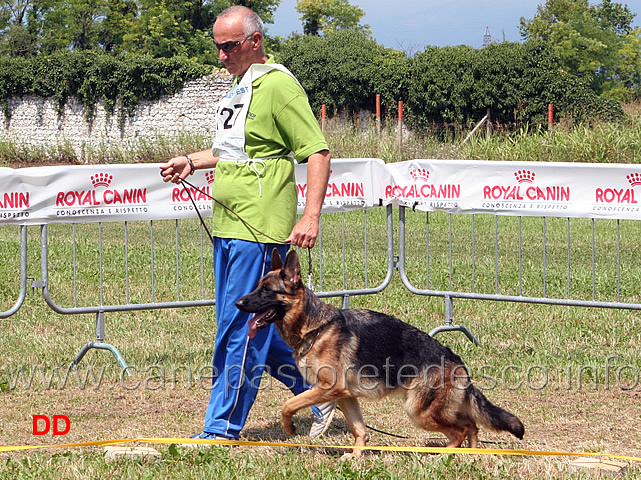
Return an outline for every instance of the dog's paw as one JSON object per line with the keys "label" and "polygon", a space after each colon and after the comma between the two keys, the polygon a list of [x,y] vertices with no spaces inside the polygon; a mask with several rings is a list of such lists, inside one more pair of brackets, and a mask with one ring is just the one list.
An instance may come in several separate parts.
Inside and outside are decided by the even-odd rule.
{"label": "dog's paw", "polygon": [[351,452],[343,454],[339,459],[339,461],[351,461],[357,458],[360,458],[362,453],[360,449],[356,449]]}
{"label": "dog's paw", "polygon": [[281,419],[281,424],[285,432],[290,435],[294,435],[296,431],[296,427],[294,425],[291,417],[282,416]]}

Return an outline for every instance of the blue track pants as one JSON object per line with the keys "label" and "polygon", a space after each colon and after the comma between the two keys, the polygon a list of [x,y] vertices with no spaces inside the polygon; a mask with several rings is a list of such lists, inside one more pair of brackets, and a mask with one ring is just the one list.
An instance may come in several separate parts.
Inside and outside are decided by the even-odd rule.
{"label": "blue track pants", "polygon": [[[251,315],[237,310],[235,301],[253,290],[262,276],[270,269],[273,245],[214,237],[214,268],[216,295],[216,314],[217,328],[213,361],[213,383],[203,431],[237,439],[244,425],[259,388],[262,375],[265,370],[281,382],[296,395],[310,388],[298,370],[292,357],[292,350],[283,340],[274,325],[260,330],[252,340],[248,336],[248,322]],[[288,249],[289,245],[279,245],[278,249],[283,259]]]}

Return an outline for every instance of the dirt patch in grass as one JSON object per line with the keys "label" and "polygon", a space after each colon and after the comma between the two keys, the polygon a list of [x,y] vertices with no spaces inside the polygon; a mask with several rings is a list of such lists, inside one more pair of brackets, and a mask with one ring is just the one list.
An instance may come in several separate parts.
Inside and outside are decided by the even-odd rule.
{"label": "dirt patch in grass", "polygon": [[[200,387],[150,390],[124,388],[118,381],[98,388],[31,391],[17,389],[0,393],[0,436],[3,445],[53,445],[115,439],[175,437],[185,438],[200,431],[209,391]],[[542,451],[595,452],[639,457],[639,441],[641,437],[641,386],[631,390],[610,389],[557,392],[554,388],[544,391],[525,390],[513,391],[506,390],[486,392],[489,399],[519,416],[526,426],[526,437],[520,442],[507,434],[497,434],[481,429],[480,438],[484,447]],[[242,440],[318,444],[329,447],[336,445],[351,445],[352,437],[342,414],[338,413],[327,435],[319,439],[310,439],[307,434],[311,421],[311,412],[303,411],[295,418],[298,434],[290,438],[282,431],[279,421],[280,404],[291,395],[279,388],[261,391],[242,436]],[[362,402],[367,425],[408,438],[397,438],[372,431],[370,445],[424,446],[443,446],[445,442],[441,435],[416,429],[404,413],[400,399],[391,398],[380,402]],[[66,436],[32,435],[32,418],[35,414],[51,416],[55,414],[67,415],[71,421],[71,430]],[[568,457],[528,457],[539,473],[544,465],[569,463]],[[337,458],[345,452],[329,448],[319,453]],[[234,455],[249,451],[256,452],[256,447],[242,447],[234,450]],[[0,453],[0,458],[30,453]],[[371,453],[379,458],[387,455]],[[267,453],[271,449],[258,449]],[[46,449],[53,452],[59,449]]]}

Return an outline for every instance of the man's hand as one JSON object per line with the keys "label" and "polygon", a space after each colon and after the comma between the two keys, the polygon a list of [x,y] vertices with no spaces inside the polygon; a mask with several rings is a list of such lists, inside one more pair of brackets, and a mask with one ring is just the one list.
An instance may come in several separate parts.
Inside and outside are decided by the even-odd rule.
{"label": "man's hand", "polygon": [[191,172],[191,167],[186,156],[179,156],[171,159],[167,162],[160,165],[160,173],[165,183],[170,181],[179,185]]}
{"label": "man's hand", "polygon": [[307,189],[306,206],[302,217],[294,227],[286,242],[291,242],[291,246],[297,246],[303,248],[311,248],[315,245],[319,232],[319,224],[321,211],[327,188],[330,171],[331,154],[327,149],[313,154],[308,158],[307,181]]}
{"label": "man's hand", "polygon": [[[179,184],[190,175],[192,166],[189,162],[187,156],[183,155],[171,159],[167,162],[160,165],[160,173],[164,181]],[[215,168],[219,158],[212,155],[211,149],[201,151],[190,154],[195,169],[202,169]]]}
{"label": "man's hand", "polygon": [[286,242],[290,242],[292,246],[297,246],[303,248],[311,248],[315,245],[319,230],[319,218],[312,218],[309,216],[303,215],[296,225],[294,227]]}

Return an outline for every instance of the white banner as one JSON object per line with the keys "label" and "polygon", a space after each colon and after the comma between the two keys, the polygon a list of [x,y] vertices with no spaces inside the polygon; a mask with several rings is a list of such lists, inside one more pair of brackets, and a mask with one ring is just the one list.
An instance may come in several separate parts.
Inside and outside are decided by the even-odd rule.
{"label": "white banner", "polygon": [[[386,205],[404,205],[426,211],[442,211],[452,213],[497,213],[507,215],[641,219],[641,166],[613,164],[558,163],[446,160],[417,160],[388,164],[378,159],[334,159],[323,212],[337,212]],[[130,165],[102,165],[39,167],[20,169],[0,168],[0,224],[39,224],[57,222],[97,222],[196,218],[196,211],[184,187],[161,181],[158,164],[134,164]],[[202,216],[210,217],[212,208],[211,191],[215,170],[199,170],[187,180],[197,188],[188,187]],[[296,165],[296,176],[299,214],[303,211],[307,192],[306,165]]]}
{"label": "white banner", "polygon": [[542,216],[594,218],[640,219],[641,183],[641,165],[610,164],[445,160],[414,160],[386,165],[393,179],[385,187],[385,203],[410,206],[426,211],[443,211],[451,213],[487,213],[520,216]]}
{"label": "white banner", "polygon": [[[323,212],[335,212],[368,208],[381,205],[385,185],[391,181],[390,173],[381,159],[332,159],[327,192],[323,207]],[[307,190],[307,169],[305,165],[297,165],[296,172],[296,178],[298,194],[298,213],[302,214],[304,209]]]}
{"label": "white banner", "polygon": [[[25,224],[39,224],[57,222],[94,222],[169,219],[196,216],[196,212],[183,187],[163,182],[160,173],[159,164],[135,164],[131,165],[105,165],[38,167],[14,170],[7,168],[0,169],[0,219],[2,223]],[[209,195],[214,171],[199,171],[188,180]],[[196,203],[202,213],[211,215],[212,201],[202,193],[194,192]]]}
{"label": "white banner", "polygon": [[[126,165],[53,166],[18,169],[0,168],[0,223],[26,225],[59,222],[101,222],[193,218],[197,216],[190,194],[203,217],[211,217],[212,211],[211,187],[215,176],[215,170],[199,170],[186,179],[196,188],[163,182],[160,173],[159,164],[133,164]],[[332,171],[323,212],[332,212],[368,208],[379,204],[383,178],[387,173],[384,163],[377,159],[365,159],[345,160],[332,160]],[[304,208],[307,189],[306,177],[307,169],[305,165],[296,165],[296,177],[299,200],[298,210],[301,214]]]}

